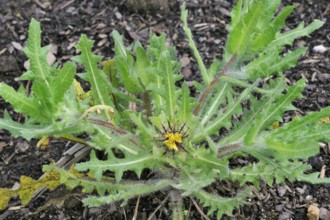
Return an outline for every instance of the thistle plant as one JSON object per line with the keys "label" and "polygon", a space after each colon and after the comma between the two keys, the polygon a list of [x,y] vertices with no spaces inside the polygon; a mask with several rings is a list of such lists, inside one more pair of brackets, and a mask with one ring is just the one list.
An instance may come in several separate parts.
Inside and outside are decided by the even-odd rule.
{"label": "thistle plant", "polygon": [[[288,6],[279,11],[280,0],[239,0],[231,12],[230,29],[222,61],[216,60],[208,69],[204,64],[195,44],[187,22],[188,13],[183,3],[182,16],[183,28],[200,69],[203,81],[194,83],[198,95],[192,96],[188,85],[180,74],[180,64],[177,59],[175,47],[165,45],[166,35],[150,37],[149,44],[144,47],[138,42],[125,46],[121,35],[116,31],[112,33],[115,54],[113,59],[103,61],[100,69],[102,57],[92,53],[93,41],[82,35],[76,47],[81,53],[62,65],[49,66],[45,60],[50,46],[41,47],[40,23],[33,19],[30,24],[28,44],[24,51],[30,62],[30,69],[21,76],[21,80],[29,80],[33,83],[28,95],[22,86],[17,91],[4,83],[0,83],[0,96],[14,107],[15,111],[25,116],[24,124],[12,120],[6,111],[0,122],[0,128],[8,130],[15,137],[22,137],[28,140],[35,138],[63,138],[82,143],[93,148],[87,161],[77,163],[68,170],[52,165],[44,165],[44,178],[37,180],[22,176],[20,189],[0,189],[0,208],[5,209],[11,197],[19,196],[23,204],[28,203],[35,190],[41,187],[53,189],[62,183],[71,189],[80,186],[87,196],[81,201],[87,206],[92,207],[115,202],[125,203],[130,199],[160,191],[167,192],[173,200],[172,219],[184,219],[183,199],[196,198],[209,213],[220,219],[223,214],[231,215],[234,208],[244,204],[252,192],[251,185],[258,187],[261,180],[270,185],[296,180],[314,183],[330,183],[330,178],[318,178],[318,173],[304,173],[312,168],[305,160],[319,152],[319,141],[330,141],[330,124],[319,122],[330,115],[330,106],[318,112],[312,112],[286,123],[282,121],[283,112],[296,109],[291,103],[301,97],[307,81],[303,78],[289,86],[284,79],[283,71],[296,65],[297,61],[305,53],[306,48],[283,51],[285,46],[292,45],[295,39],[306,36],[323,25],[323,21],[316,20],[306,26],[302,23],[288,31],[283,31],[285,20],[295,8]],[[235,195],[218,195],[211,191],[212,183],[223,180],[239,183],[240,188]],[[229,167],[229,161],[239,156],[256,158],[252,162],[240,167]],[[148,170],[153,172],[147,179],[135,180],[124,178],[123,174],[129,170],[139,176]],[[90,84],[90,91],[84,91],[75,76]],[[77,73],[77,63],[85,68],[85,73]],[[82,134],[88,134],[88,140],[77,138]],[[104,152],[105,158],[99,158],[95,152]],[[273,122],[281,122],[278,128],[272,128]]]}

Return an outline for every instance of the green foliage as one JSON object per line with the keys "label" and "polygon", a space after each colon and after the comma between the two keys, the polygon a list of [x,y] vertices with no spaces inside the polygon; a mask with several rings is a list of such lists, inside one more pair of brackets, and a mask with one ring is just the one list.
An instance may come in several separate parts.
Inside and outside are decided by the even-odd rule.
{"label": "green foliage", "polygon": [[[22,86],[17,91],[4,83],[0,83],[0,96],[12,105],[17,112],[26,116],[23,124],[12,120],[6,110],[0,122],[0,128],[10,131],[14,137],[39,138],[44,136],[67,137],[75,141],[78,134],[88,134],[86,143],[94,149],[87,161],[78,163],[68,171],[55,166],[44,166],[44,172],[58,175],[56,184],[49,185],[50,190],[62,183],[71,189],[80,186],[85,193],[90,195],[82,201],[91,207],[119,201],[125,202],[129,199],[161,190],[183,198],[196,197],[207,210],[219,220],[224,213],[229,215],[252,194],[248,184],[259,186],[260,181],[265,181],[268,185],[284,183],[285,179],[329,184],[330,178],[318,179],[318,173],[304,174],[311,167],[304,162],[319,151],[318,142],[323,141],[329,142],[330,124],[319,122],[330,115],[330,107],[306,115],[273,129],[273,122],[282,122],[282,114],[295,108],[291,103],[302,96],[306,79],[300,79],[295,85],[288,85],[285,81],[283,72],[295,65],[306,48],[283,51],[284,46],[291,45],[297,38],[308,35],[313,31],[322,26],[323,22],[317,20],[306,26],[302,24],[292,30],[281,32],[286,19],[294,9],[290,5],[278,11],[280,0],[239,1],[232,10],[230,29],[223,61],[216,60],[207,70],[198,52],[187,22],[188,14],[183,3],[182,14],[183,27],[200,69],[203,81],[194,84],[200,94],[196,97],[190,95],[190,88],[179,73],[180,67],[174,47],[166,45],[166,35],[151,36],[149,44],[144,47],[138,42],[125,46],[123,37],[115,30],[112,34],[114,41],[114,58],[102,62],[103,68],[98,67],[102,57],[92,54],[93,42],[83,34],[75,47],[81,51],[81,55],[74,57],[60,68],[48,65],[45,58],[50,47],[41,47],[39,23],[33,19],[30,24],[28,45],[24,50],[30,61],[30,68],[20,79],[33,81],[28,95]],[[35,188],[31,187],[31,181],[22,180],[20,191],[0,190],[2,201],[0,208],[4,209],[12,196],[16,196],[25,189],[29,189],[27,196],[20,196],[23,203],[27,203],[36,187],[47,186],[47,182],[35,182]],[[223,180],[237,182],[241,188],[229,196],[211,194],[213,183]],[[234,168],[229,166],[229,159],[248,155],[254,157],[256,162]],[[84,91],[73,76],[79,76],[90,84],[90,91]],[[177,150],[167,149],[164,143],[172,135]],[[137,179],[148,170],[153,174],[143,180],[135,180],[124,174],[136,175]],[[76,73],[76,63],[82,64],[86,70],[85,74]],[[173,216],[180,215],[181,207],[174,207]],[[228,131],[219,134],[220,129]],[[184,204],[180,201],[173,205]]]}

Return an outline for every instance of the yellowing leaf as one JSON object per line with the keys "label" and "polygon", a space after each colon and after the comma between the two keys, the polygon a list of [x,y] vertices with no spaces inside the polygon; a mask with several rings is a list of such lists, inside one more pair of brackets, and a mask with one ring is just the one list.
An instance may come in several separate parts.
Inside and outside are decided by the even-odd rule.
{"label": "yellowing leaf", "polygon": [[87,96],[88,98],[90,94],[86,93],[81,86],[81,85],[78,81],[74,79],[73,82],[74,89],[77,97],[79,100],[83,100],[87,98]]}
{"label": "yellowing leaf", "polygon": [[274,123],[273,121],[272,128],[273,129],[275,129],[279,127],[279,121],[275,121]]}
{"label": "yellowing leaf", "polygon": [[50,138],[48,136],[44,136],[38,141],[37,146],[37,147],[42,149],[46,149],[50,142]]}
{"label": "yellowing leaf", "polygon": [[76,177],[80,178],[85,177],[85,175],[76,170],[74,165],[70,166],[70,167],[68,171],[70,171],[68,172],[74,175]]}
{"label": "yellowing leaf", "polygon": [[330,117],[326,117],[321,119],[318,121],[318,124],[330,124]]}
{"label": "yellowing leaf", "polygon": [[58,186],[60,185],[60,175],[56,172],[47,172],[43,177],[38,180],[35,180],[29,177],[25,176],[21,176],[20,181],[22,186],[18,189],[18,193],[20,198],[23,205],[27,204],[31,199],[35,191],[43,187],[53,190]]}
{"label": "yellowing leaf", "polygon": [[4,188],[0,188],[0,210],[2,210],[6,208],[10,199],[18,195],[23,205],[27,204],[31,199],[35,191],[43,187],[53,190],[58,186],[60,185],[60,174],[54,171],[50,171],[52,172],[47,172],[44,176],[37,180],[32,179],[31,177],[25,176],[21,176],[20,181],[20,187],[17,189],[13,190]]}
{"label": "yellowing leaf", "polygon": [[13,190],[8,189],[4,188],[0,188],[0,210],[4,210],[7,206],[9,201],[12,197],[16,196],[16,192]]}

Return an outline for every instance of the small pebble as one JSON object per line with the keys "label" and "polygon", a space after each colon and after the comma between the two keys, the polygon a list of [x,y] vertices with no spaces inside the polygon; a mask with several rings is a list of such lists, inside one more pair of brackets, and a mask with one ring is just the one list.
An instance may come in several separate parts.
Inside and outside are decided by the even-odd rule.
{"label": "small pebble", "polygon": [[214,40],[215,45],[216,44],[220,44],[221,40],[219,39],[215,39],[217,40]]}
{"label": "small pebble", "polygon": [[306,187],[304,186],[303,188],[297,187],[296,188],[297,192],[300,194],[304,194],[305,192]]}
{"label": "small pebble", "polygon": [[326,52],[329,48],[325,47],[322,45],[316,45],[318,46],[314,46],[312,50],[317,53],[322,53]]}
{"label": "small pebble", "polygon": [[320,210],[319,214],[319,218],[322,220],[329,220],[330,218],[330,211],[325,208],[321,207]]}
{"label": "small pebble", "polygon": [[276,212],[279,212],[283,210],[284,206],[284,204],[279,204],[281,205],[276,205],[275,208]]}
{"label": "small pebble", "polygon": [[279,186],[277,189],[279,196],[282,197],[286,194],[287,190],[285,187]]}
{"label": "small pebble", "polygon": [[313,196],[311,195],[307,195],[306,198],[307,201],[312,201],[313,200]]}
{"label": "small pebble", "polygon": [[122,18],[122,14],[119,12],[115,12],[115,17],[119,20],[123,19]]}

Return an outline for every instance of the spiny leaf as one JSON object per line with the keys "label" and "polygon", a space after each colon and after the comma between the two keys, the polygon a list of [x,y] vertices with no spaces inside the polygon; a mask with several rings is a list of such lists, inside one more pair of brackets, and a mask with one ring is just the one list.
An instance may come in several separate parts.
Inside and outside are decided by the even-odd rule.
{"label": "spiny leaf", "polygon": [[[255,25],[264,13],[264,1],[257,1],[252,4],[252,5],[247,12],[247,13],[240,21],[230,33],[228,37],[226,48],[226,52],[230,54],[238,53],[236,54],[241,55],[244,53],[249,41],[251,38],[252,34],[255,29]],[[228,55],[225,57],[229,57]]]}
{"label": "spiny leaf", "polygon": [[41,34],[40,23],[34,19],[32,19],[28,31],[29,35],[27,47],[23,48],[23,50],[29,59],[29,70],[26,75],[29,80],[34,80],[31,89],[33,94],[37,97],[38,101],[38,105],[43,112],[55,113],[56,108],[53,102],[53,95],[51,92],[50,83],[53,77],[51,72],[51,68],[47,62],[46,57],[50,49],[51,45],[41,48]]}
{"label": "spiny leaf", "polygon": [[[227,159],[218,159],[216,153],[211,151],[210,149],[200,148],[196,150],[194,154],[193,159],[191,158],[186,159],[186,163],[193,169],[194,167],[198,169],[202,169],[202,172],[207,173],[208,173],[212,170],[213,171],[217,170],[220,174],[221,178],[226,178],[226,177],[229,173],[229,166],[228,168],[229,163]],[[191,161],[189,160],[192,159]]]}
{"label": "spiny leaf", "polygon": [[[86,35],[82,35],[79,42],[76,46],[77,49],[81,50],[81,55],[80,59],[87,71],[87,75],[90,83],[91,83],[91,88],[95,104],[99,104],[109,106],[113,106],[112,102],[109,95],[111,92],[110,83],[106,79],[105,74],[99,69],[97,65],[102,58],[93,54],[92,54],[91,50],[93,45],[93,41],[88,39]],[[104,113],[109,121],[111,118],[108,113]]]}
{"label": "spiny leaf", "polygon": [[201,124],[203,125],[207,122],[208,122],[210,118],[215,117],[213,116],[219,114],[219,109],[221,105],[225,104],[226,99],[227,95],[228,95],[233,92],[230,84],[226,82],[220,82],[217,89],[214,90],[212,95],[209,95],[210,98],[207,99],[204,106],[202,106],[201,113]]}
{"label": "spiny leaf", "polygon": [[307,158],[318,153],[319,149],[318,142],[323,141],[327,142],[330,141],[329,135],[330,133],[330,124],[318,124],[318,121],[325,116],[328,116],[330,113],[330,107],[328,107],[319,112],[314,112],[307,115],[301,118],[295,119],[281,127],[272,131],[265,136],[265,141],[267,145],[276,150],[275,156],[279,158]]}
{"label": "spiny leaf", "polygon": [[265,106],[269,106],[273,103],[275,96],[280,96],[282,92],[286,87],[284,80],[280,78],[269,81],[269,86],[264,85],[263,89],[269,91],[269,95],[265,94],[259,99],[252,96],[249,99],[250,105],[250,109],[244,109],[243,114],[242,120],[233,123],[233,127],[226,136],[225,136],[217,143],[219,146],[232,144],[233,143],[238,143],[242,142],[242,138],[245,136],[255,120],[264,110]]}
{"label": "spiny leaf", "polygon": [[164,180],[143,183],[142,184],[136,183],[135,182],[134,187],[130,187],[125,189],[120,190],[115,194],[110,195],[106,196],[97,197],[95,196],[84,199],[83,200],[84,205],[91,207],[95,207],[100,206],[102,205],[124,200],[124,202],[126,202],[131,198],[133,198],[137,196],[146,194],[160,190],[161,190],[169,186],[172,182],[172,180],[168,180],[164,179]]}
{"label": "spiny leaf", "polygon": [[82,191],[86,193],[90,193],[94,191],[95,189],[99,194],[100,195],[104,195],[106,191],[107,192],[112,193],[121,188],[125,188],[125,186],[124,185],[116,184],[114,179],[106,176],[103,176],[101,181],[96,181],[93,175],[89,173],[90,174],[84,174],[77,171],[74,165],[70,167],[68,171],[56,166],[52,165],[46,165],[44,166],[43,167],[43,171],[46,172],[56,172],[61,176],[60,180],[61,184],[62,184],[66,185],[69,189],[73,189],[79,186],[83,187],[82,188]]}
{"label": "spiny leaf", "polygon": [[241,20],[242,4],[242,0],[238,0],[236,4],[232,10],[231,13],[231,22],[230,26],[231,30],[233,30],[239,22]]}
{"label": "spiny leaf", "polygon": [[25,114],[31,116],[37,115],[38,113],[41,118],[45,118],[46,116],[44,112],[43,111],[39,111],[39,104],[35,98],[29,97],[26,96],[25,93],[15,91],[12,87],[9,86],[4,83],[0,83],[0,96],[4,98],[3,99],[11,104],[17,112]]}
{"label": "spiny leaf", "polygon": [[123,173],[128,170],[135,171],[139,177],[144,168],[152,168],[160,163],[153,158],[153,156],[146,153],[142,153],[138,155],[134,155],[126,154],[126,157],[122,159],[117,158],[109,154],[108,160],[99,160],[96,156],[95,152],[93,150],[90,156],[90,160],[86,162],[78,163],[75,168],[79,171],[84,171],[89,170],[93,172],[95,176],[96,180],[100,181],[102,177],[102,173],[105,171],[111,171],[115,172],[116,181],[119,182],[122,178]]}
{"label": "spiny leaf", "polygon": [[221,127],[228,128],[231,126],[231,119],[233,115],[240,115],[242,111],[241,101],[242,102],[250,97],[250,88],[247,88],[237,97],[234,98],[232,94],[228,93],[226,97],[227,101],[225,104],[226,104],[226,108],[223,109],[218,111],[217,114],[213,120],[208,121],[208,122],[204,127],[200,132],[196,132],[196,136],[195,134],[191,142],[197,142],[206,137],[204,136],[206,135],[210,135],[218,132],[218,131]]}
{"label": "spiny leaf", "polygon": [[210,207],[209,212],[208,210],[208,215],[210,215],[214,212],[217,211],[217,219],[220,219],[223,214],[232,215],[232,212],[234,208],[244,204],[245,202],[245,198],[249,196],[250,192],[250,188],[246,188],[245,190],[232,197],[223,197],[213,194],[207,192],[202,190],[193,193],[200,201],[203,205],[205,207]]}
{"label": "spiny leaf", "polygon": [[[140,80],[136,73],[134,69],[134,59],[130,51],[124,45],[122,37],[117,31],[113,31],[112,36],[115,42],[115,56],[116,68],[118,69],[119,77],[119,78],[125,87],[125,89],[129,92],[134,94],[143,92],[143,89],[141,85]],[[138,57],[141,58],[141,56]]]}
{"label": "spiny leaf", "polygon": [[259,78],[263,78],[271,76],[273,74],[277,74],[277,75],[281,73],[287,69],[295,66],[298,60],[301,56],[303,54],[306,52],[306,48],[300,48],[293,51],[289,51],[285,56],[281,57],[276,51],[272,50],[273,51],[268,51],[264,54],[260,54],[258,58],[257,58],[248,64],[244,69],[245,70],[247,75],[247,79],[251,80],[255,80]]}
{"label": "spiny leaf", "polygon": [[274,50],[272,49],[282,47],[285,45],[292,45],[293,41],[298,38],[305,36],[307,36],[311,33],[317,29],[318,29],[323,26],[324,22],[319,20],[314,20],[312,23],[305,27],[304,28],[304,23],[300,23],[297,28],[294,29],[277,35],[275,40],[270,43],[268,47],[269,50]]}
{"label": "spiny leaf", "polygon": [[76,66],[75,64],[71,62],[66,62],[68,63],[65,63],[61,70],[58,71],[57,74],[53,80],[51,81],[50,86],[51,93],[53,94],[54,100],[54,104],[56,104],[62,101],[64,97],[65,92],[68,90],[71,85],[73,81],[73,78],[76,72]]}
{"label": "spiny leaf", "polygon": [[168,120],[172,121],[174,118],[175,112],[177,108],[176,104],[177,100],[176,88],[175,83],[178,79],[177,74],[175,71],[176,70],[171,60],[171,56],[168,51],[164,51],[160,59],[160,68],[162,68],[163,69],[162,74],[163,72],[164,91],[165,107],[165,111],[168,116]]}
{"label": "spiny leaf", "polygon": [[285,21],[287,17],[291,14],[294,9],[294,7],[292,6],[288,6],[284,7],[281,11],[276,17],[273,21],[273,26],[276,31],[280,31],[280,29],[284,27]]}
{"label": "spiny leaf", "polygon": [[[47,62],[46,57],[49,51],[50,47],[50,45],[46,47],[42,48],[41,47],[41,34],[40,23],[33,18],[32,17],[29,27],[28,33],[29,35],[27,47],[26,46],[23,50],[28,57],[29,57],[30,65],[30,76],[34,77],[29,79],[38,79],[44,84],[47,91],[49,91],[50,86],[49,83],[50,71],[50,67]],[[44,95],[42,94],[38,94],[38,96],[42,97]]]}
{"label": "spiny leaf", "polygon": [[182,86],[180,100],[181,101],[179,107],[177,119],[179,124],[188,123],[192,120],[192,116],[193,117],[191,113],[193,108],[196,105],[195,100],[190,97],[190,92],[188,87],[187,84],[183,84]]}
{"label": "spiny leaf", "polygon": [[281,117],[284,112],[285,111],[294,109],[294,106],[291,104],[293,100],[302,97],[301,91],[305,88],[305,81],[306,80],[302,79],[297,82],[297,84],[289,88],[287,92],[283,95],[275,98],[274,102],[264,107],[263,111],[254,119],[253,126],[251,126],[245,137],[244,143],[247,145],[254,143],[256,137],[260,130],[264,128],[269,127],[273,121],[282,121]]}
{"label": "spiny leaf", "polygon": [[230,174],[232,179],[239,181],[241,185],[243,185],[248,182],[258,187],[261,180],[265,181],[269,186],[272,186],[274,182],[279,183],[283,182],[286,178],[291,181],[295,181],[304,175],[304,171],[310,169],[310,166],[296,161],[292,162],[284,161],[280,163],[276,163],[277,167],[272,165],[263,163],[256,163],[250,164],[241,168],[236,169],[232,170]]}
{"label": "spiny leaf", "polygon": [[131,112],[127,113],[129,114],[131,119],[138,128],[136,132],[136,136],[139,136],[146,147],[150,149],[151,145],[149,144],[150,142],[156,135],[157,134],[155,128],[147,124],[143,119],[142,114],[138,114],[135,112]]}

